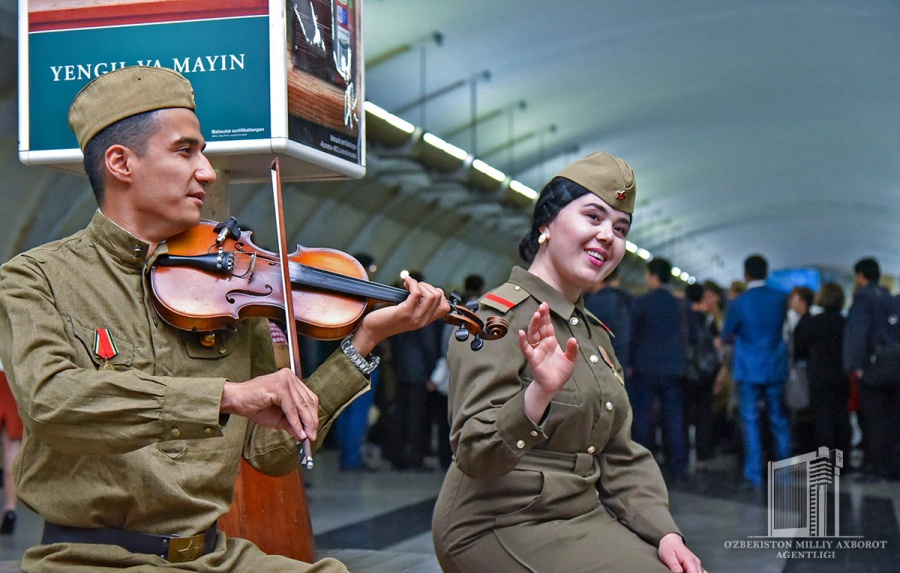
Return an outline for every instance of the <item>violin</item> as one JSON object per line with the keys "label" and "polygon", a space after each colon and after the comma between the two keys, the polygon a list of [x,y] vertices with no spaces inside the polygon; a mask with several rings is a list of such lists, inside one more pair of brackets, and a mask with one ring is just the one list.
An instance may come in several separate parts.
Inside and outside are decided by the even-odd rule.
{"label": "violin", "polygon": [[[226,222],[203,221],[195,227],[167,240],[168,252],[159,256],[149,272],[153,302],[162,319],[177,329],[205,332],[235,327],[237,321],[253,317],[261,317],[284,320],[285,313],[280,256],[253,245],[250,232],[242,232],[232,216]],[[340,339],[353,332],[367,312],[380,303],[399,304],[409,296],[405,289],[369,282],[365,269],[356,259],[336,249],[299,247],[288,256],[293,310],[298,332],[319,340]],[[508,324],[500,317],[491,317],[484,321],[475,314],[477,303],[461,304],[461,297],[455,292],[450,296],[451,311],[443,320],[456,326],[455,339],[465,342],[472,335],[471,349],[480,350],[484,340],[498,340],[508,332]]]}

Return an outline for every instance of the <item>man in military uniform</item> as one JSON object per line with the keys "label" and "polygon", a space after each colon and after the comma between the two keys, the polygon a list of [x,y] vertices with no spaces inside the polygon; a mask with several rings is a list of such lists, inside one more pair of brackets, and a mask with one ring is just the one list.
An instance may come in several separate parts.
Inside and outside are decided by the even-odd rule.
{"label": "man in military uniform", "polygon": [[20,500],[46,520],[41,544],[27,550],[23,560],[24,571],[105,571],[132,567],[148,570],[176,567],[182,571],[347,571],[338,561],[326,560],[310,565],[263,553],[246,540],[228,538],[215,530],[217,519],[230,508],[240,457],[269,475],[285,475],[297,467],[297,441],[322,439],[334,418],[352,399],[366,391],[373,360],[364,358],[382,338],[429,323],[449,310],[440,290],[408,280],[409,297],[405,303],[368,314],[351,340],[304,383],[289,370],[276,370],[268,326],[264,319],[239,321],[237,329],[208,336],[176,329],[161,320],[153,306],[146,274],[158,256],[167,252],[165,240],[198,224],[205,191],[216,176],[206,156],[190,83],[170,69],[135,67],[117,70],[92,81],[75,97],[68,119],[85,155],[85,166],[100,207],[85,230],[17,256],[0,268],[0,350],[26,429],[16,468]]}

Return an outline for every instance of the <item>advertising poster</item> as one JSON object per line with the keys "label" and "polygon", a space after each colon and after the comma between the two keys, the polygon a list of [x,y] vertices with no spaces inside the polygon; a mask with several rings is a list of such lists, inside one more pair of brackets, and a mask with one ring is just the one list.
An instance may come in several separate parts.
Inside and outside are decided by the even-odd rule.
{"label": "advertising poster", "polygon": [[67,123],[68,108],[77,92],[91,80],[103,74],[125,66],[144,65],[171,68],[185,75],[194,87],[198,113],[207,141],[267,138],[271,136],[269,77],[268,0],[236,0],[229,2],[202,0],[126,0],[99,2],[92,0],[32,0],[28,2],[29,82],[29,148],[32,152],[77,148],[77,142]]}
{"label": "advertising poster", "polygon": [[20,0],[20,14],[28,14],[20,23],[20,159],[25,163],[46,164],[80,172],[81,153],[67,123],[68,107],[79,90],[96,77],[125,66],[146,65],[175,69],[189,79],[194,88],[198,114],[210,157],[238,178],[266,177],[273,154],[281,155],[286,179],[361,177],[364,173],[364,138],[360,60],[360,0],[65,0]]}
{"label": "advertising poster", "polygon": [[361,28],[359,0],[288,0],[288,23],[290,54],[287,73],[288,87],[289,138],[345,159],[361,163],[360,119],[362,112],[359,41],[358,32]]}

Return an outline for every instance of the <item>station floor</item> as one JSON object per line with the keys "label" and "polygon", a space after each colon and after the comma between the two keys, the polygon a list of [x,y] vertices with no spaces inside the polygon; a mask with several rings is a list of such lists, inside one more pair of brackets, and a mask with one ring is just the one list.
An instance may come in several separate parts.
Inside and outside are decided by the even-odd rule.
{"label": "station floor", "polygon": [[[670,486],[670,508],[690,547],[699,555],[709,573],[900,573],[900,482],[856,483],[851,474],[841,480],[840,538],[767,539],[767,501],[765,492],[742,491],[739,485],[735,459],[725,456],[716,459],[706,472],[694,472],[686,481]],[[369,460],[379,471],[368,473],[345,473],[338,470],[337,451],[319,451],[315,468],[305,475],[318,556],[339,558],[353,573],[440,573],[433,551],[430,533],[432,508],[442,481],[443,472],[395,472],[376,456]],[[0,537],[0,562],[9,564],[40,538],[41,519],[22,507],[14,535]]]}

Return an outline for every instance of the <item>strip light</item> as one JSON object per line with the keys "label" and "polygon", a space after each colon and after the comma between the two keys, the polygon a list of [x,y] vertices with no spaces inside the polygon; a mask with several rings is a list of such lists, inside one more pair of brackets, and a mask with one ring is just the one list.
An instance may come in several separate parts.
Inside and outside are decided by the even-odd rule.
{"label": "strip light", "polygon": [[472,164],[473,168],[498,181],[499,182],[505,181],[506,175],[502,172],[478,159],[475,159]]}
{"label": "strip light", "polygon": [[509,188],[514,191],[532,200],[537,198],[539,194],[535,190],[523,184],[517,180],[512,179],[509,183]]}
{"label": "strip light", "polygon": [[428,144],[436,148],[445,152],[455,158],[461,160],[465,160],[468,156],[467,152],[449,143],[429,132],[423,133],[423,141]]}
{"label": "strip light", "polygon": [[376,105],[368,101],[366,101],[364,105],[366,111],[411,135],[415,130],[415,126],[412,124],[388,112]]}

